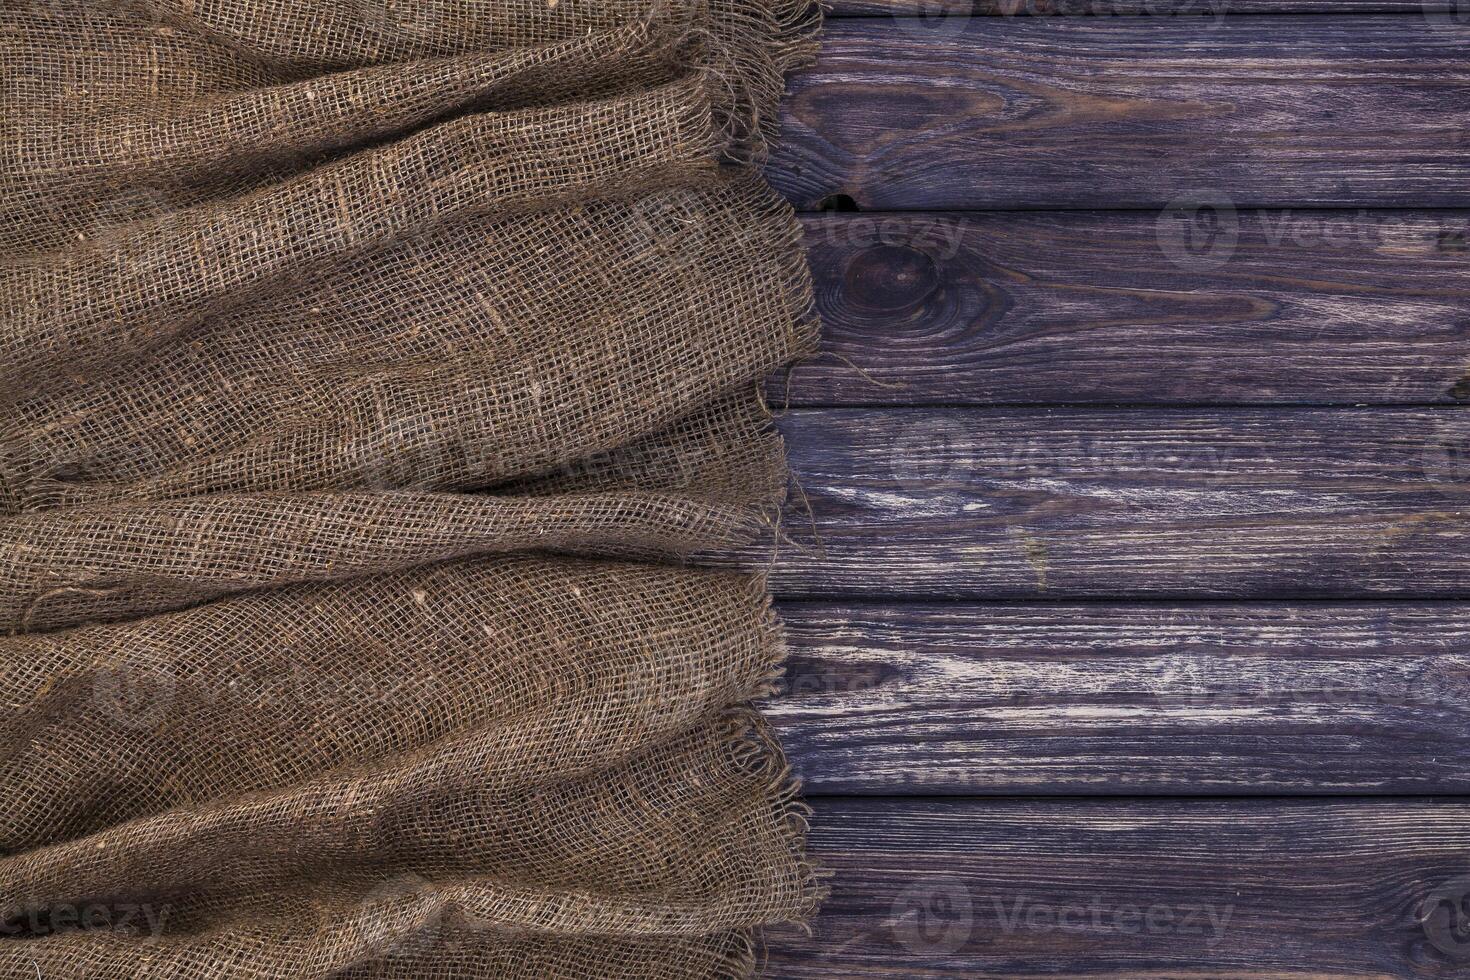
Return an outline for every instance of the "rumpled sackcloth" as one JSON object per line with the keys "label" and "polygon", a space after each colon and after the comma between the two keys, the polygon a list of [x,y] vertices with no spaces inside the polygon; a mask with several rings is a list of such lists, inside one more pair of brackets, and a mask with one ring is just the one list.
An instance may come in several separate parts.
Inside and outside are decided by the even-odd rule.
{"label": "rumpled sackcloth", "polygon": [[810,55],[819,14],[803,0],[11,0],[0,14],[0,803],[0,978],[683,978],[751,975],[763,926],[810,917],[822,895],[821,875],[804,856],[805,816],[778,746],[753,707],[780,673],[782,638],[759,573],[701,560],[769,532],[786,494],[785,462],[758,393],[763,377],[814,347],[816,326],[796,221],[756,173],[787,70]]}

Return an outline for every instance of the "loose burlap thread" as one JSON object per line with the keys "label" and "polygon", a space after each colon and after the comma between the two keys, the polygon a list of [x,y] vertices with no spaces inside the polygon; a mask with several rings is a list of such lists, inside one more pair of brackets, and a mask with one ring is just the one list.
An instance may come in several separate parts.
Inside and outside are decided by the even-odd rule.
{"label": "loose burlap thread", "polygon": [[0,311],[0,976],[57,978],[665,978],[750,976],[764,927],[809,918],[822,897],[821,876],[804,855],[805,814],[778,745],[753,707],[780,675],[783,643],[762,575],[699,560],[771,532],[784,498],[787,470],[758,391],[764,376],[813,349],[816,329],[796,221],[757,173],[787,70],[810,55],[819,15],[808,0],[30,0],[6,6],[0,31]]}

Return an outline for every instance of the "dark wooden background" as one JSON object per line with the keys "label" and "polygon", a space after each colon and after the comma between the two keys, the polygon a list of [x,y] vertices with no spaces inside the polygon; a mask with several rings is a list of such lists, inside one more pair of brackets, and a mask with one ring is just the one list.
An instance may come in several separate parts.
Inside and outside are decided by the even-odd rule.
{"label": "dark wooden background", "polygon": [[840,0],[817,65],[795,78],[769,176],[804,212],[827,350],[772,386],[805,500],[786,517],[787,543],[772,574],[793,647],[786,692],[768,705],[813,803],[813,850],[838,876],[813,936],[773,935],[767,972],[773,977],[1470,978],[1470,839],[1470,345],[1470,4],[1423,0]]}

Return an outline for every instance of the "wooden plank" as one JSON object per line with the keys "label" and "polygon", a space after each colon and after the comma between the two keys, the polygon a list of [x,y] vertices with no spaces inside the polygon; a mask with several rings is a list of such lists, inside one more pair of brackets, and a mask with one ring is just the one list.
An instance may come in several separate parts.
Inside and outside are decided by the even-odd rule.
{"label": "wooden plank", "polygon": [[1223,195],[1241,207],[1349,206],[1457,207],[1470,202],[1470,24],[1416,15],[1191,18],[985,18],[944,20],[937,30],[905,18],[835,21],[827,27],[818,64],[793,78],[769,171],[774,183],[801,207],[813,208],[833,195],[845,195],[864,210],[1142,207]]}
{"label": "wooden plank", "polygon": [[815,922],[813,938],[789,930],[771,936],[769,978],[932,977],[1011,978],[1040,976],[1124,980],[1287,980],[1362,978],[1463,978],[1470,967],[1470,940],[1457,905],[1470,891],[1470,802],[1413,799],[1336,801],[1003,801],[819,800],[812,825],[812,850],[835,874],[832,896]]}
{"label": "wooden plank", "polygon": [[829,0],[829,16],[840,17],[900,16],[938,19],[950,16],[1031,17],[1073,16],[1137,16],[1146,17],[1179,16],[1215,17],[1232,14],[1318,13],[1335,14],[1389,13],[1434,14],[1456,12],[1454,0]]}
{"label": "wooden plank", "polygon": [[1428,793],[1470,793],[1470,608],[1463,604],[1079,605],[900,605],[797,603],[782,607],[790,652],[784,691],[765,706],[809,794],[1018,795]]}
{"label": "wooden plank", "polygon": [[774,384],[772,401],[802,405],[1118,403],[1323,404],[1461,403],[1470,398],[1470,211],[1242,211],[1215,215],[1214,234],[1195,235],[1195,217],[1184,213],[1086,212],[807,215],[804,221],[827,354],[796,367],[790,393]]}
{"label": "wooden plank", "polygon": [[820,543],[801,514],[789,514],[784,527],[797,546],[784,548],[771,576],[774,589],[790,598],[843,596],[1061,599],[1071,597],[1243,598],[1470,597],[1470,411],[1452,409],[1235,409],[1017,409],[797,410],[779,422]]}

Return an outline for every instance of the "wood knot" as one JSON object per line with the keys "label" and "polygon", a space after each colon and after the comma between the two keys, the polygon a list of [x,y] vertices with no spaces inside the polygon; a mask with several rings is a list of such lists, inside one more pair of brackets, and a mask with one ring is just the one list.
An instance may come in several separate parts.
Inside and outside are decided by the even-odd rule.
{"label": "wood knot", "polygon": [[852,257],[846,269],[844,286],[850,303],[859,310],[887,312],[912,309],[925,303],[938,289],[941,276],[934,262],[927,254],[912,247],[896,245],[879,245],[861,251]]}

